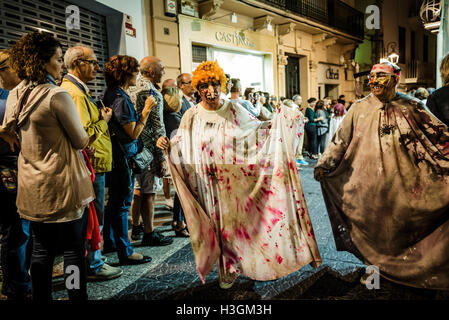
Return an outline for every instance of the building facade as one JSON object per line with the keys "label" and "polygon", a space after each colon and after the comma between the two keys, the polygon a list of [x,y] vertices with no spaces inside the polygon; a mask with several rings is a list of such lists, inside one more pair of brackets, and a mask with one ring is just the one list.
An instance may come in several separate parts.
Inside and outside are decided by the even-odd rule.
{"label": "building facade", "polygon": [[[354,0],[341,1],[337,0],[180,0],[20,0],[14,1],[0,0],[0,48],[9,47],[24,34],[38,29],[53,33],[66,47],[79,43],[92,46],[102,66],[113,54],[127,54],[140,59],[147,55],[157,56],[164,62],[166,72],[164,79],[175,78],[182,72],[192,72],[202,60],[217,60],[231,77],[241,79],[243,87],[250,87],[276,95],[290,98],[295,94],[301,94],[305,100],[310,97],[323,98],[328,95],[335,99],[343,93],[350,99],[355,98],[354,63],[354,51],[363,40],[363,14],[354,8]],[[100,74],[91,86],[94,95],[98,95],[105,86]],[[70,18],[74,15],[73,6],[78,8],[79,26]]]}
{"label": "building facade", "polygon": [[350,99],[355,97],[354,65],[353,61],[355,49],[363,40],[363,14],[355,9],[353,1],[336,1],[324,0],[302,1],[276,0],[205,0],[175,1],[178,8],[174,17],[167,16],[167,1],[153,0],[151,4],[150,21],[152,50],[153,54],[161,58],[166,66],[166,78],[173,78],[181,72],[192,72],[200,62],[207,59],[217,61],[231,77],[240,79],[244,88],[251,87],[277,95],[291,98],[295,94],[301,94],[305,100],[310,97],[323,98],[328,95],[336,99],[340,94],[344,94]]}
{"label": "building facade", "polygon": [[436,50],[437,38],[435,34],[425,29],[419,15],[422,0],[393,0],[389,1],[377,0],[361,0],[356,1],[359,11],[371,5],[378,6],[380,15],[380,28],[370,30],[365,28],[364,42],[357,47],[355,60],[363,76],[359,77],[361,94],[369,94],[368,82],[366,74],[374,63],[379,63],[381,59],[391,60],[399,65],[401,69],[401,77],[398,89],[405,92],[421,87],[435,87],[436,75]]}

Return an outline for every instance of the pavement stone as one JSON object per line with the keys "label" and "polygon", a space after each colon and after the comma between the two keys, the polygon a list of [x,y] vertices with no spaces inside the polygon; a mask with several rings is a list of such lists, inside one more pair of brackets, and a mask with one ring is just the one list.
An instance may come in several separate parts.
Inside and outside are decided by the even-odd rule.
{"label": "pavement stone", "polygon": [[[133,243],[135,251],[152,257],[153,261],[147,264],[134,266],[123,266],[124,274],[120,277],[110,281],[88,283],[88,295],[90,300],[244,300],[294,300],[298,299],[329,300],[428,300],[432,299],[443,300],[449,299],[449,293],[445,292],[419,289],[402,286],[381,278],[381,288],[377,290],[369,290],[358,281],[365,272],[365,265],[352,254],[336,250],[330,223],[319,183],[313,179],[313,171],[316,161],[311,160],[309,166],[302,167],[300,174],[302,185],[323,263],[317,269],[308,265],[285,277],[272,281],[256,281],[241,275],[230,290],[221,290],[218,285],[218,275],[216,267],[206,278],[203,285],[196,271],[196,266],[189,238],[175,238],[172,245],[161,247],[141,247],[137,241]],[[174,236],[168,218],[170,214],[163,205],[163,195],[158,195],[155,224],[165,235]],[[53,299],[66,300],[67,296],[62,277],[55,277],[53,284]],[[106,254],[109,264],[115,266],[118,262],[116,253]]]}

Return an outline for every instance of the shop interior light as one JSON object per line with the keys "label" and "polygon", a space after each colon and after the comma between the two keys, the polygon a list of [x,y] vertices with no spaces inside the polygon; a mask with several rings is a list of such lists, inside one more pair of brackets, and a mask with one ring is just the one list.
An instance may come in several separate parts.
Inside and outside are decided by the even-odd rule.
{"label": "shop interior light", "polygon": [[237,17],[236,13],[232,13],[231,18],[231,22],[233,23],[237,23]]}
{"label": "shop interior light", "polygon": [[271,22],[268,22],[267,26],[267,30],[271,32],[273,29],[272,30],[272,26]]}

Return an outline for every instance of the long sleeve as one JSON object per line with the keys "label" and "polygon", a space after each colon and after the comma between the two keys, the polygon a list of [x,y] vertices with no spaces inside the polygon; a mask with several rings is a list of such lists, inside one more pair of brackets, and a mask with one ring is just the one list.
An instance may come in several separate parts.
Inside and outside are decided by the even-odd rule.
{"label": "long sleeve", "polygon": [[260,113],[260,101],[256,107],[249,101],[247,100],[239,100],[238,102],[253,115],[256,117],[259,117]]}
{"label": "long sleeve", "polygon": [[55,94],[52,98],[51,103],[51,107],[56,116],[64,128],[71,142],[72,146],[76,149],[83,149],[88,145],[89,137],[84,129],[82,124],[76,107],[73,101],[71,96],[66,92],[61,92]]}
{"label": "long sleeve", "polygon": [[73,99],[76,106],[83,126],[87,133],[89,137],[95,136],[94,142],[98,139],[101,135],[106,133],[108,129],[108,125],[106,121],[102,119],[99,119],[99,116],[95,117],[93,113],[98,113],[98,110],[88,110],[92,107],[88,103],[86,98],[81,96],[72,96]]}

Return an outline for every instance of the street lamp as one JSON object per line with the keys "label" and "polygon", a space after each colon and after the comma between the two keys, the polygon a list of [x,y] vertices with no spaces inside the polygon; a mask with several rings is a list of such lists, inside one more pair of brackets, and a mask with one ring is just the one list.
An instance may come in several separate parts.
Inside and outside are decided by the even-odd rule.
{"label": "street lamp", "polygon": [[387,59],[389,62],[397,64],[399,61],[399,56],[396,52],[397,43],[393,41],[393,42],[388,42],[386,50],[388,54]]}

